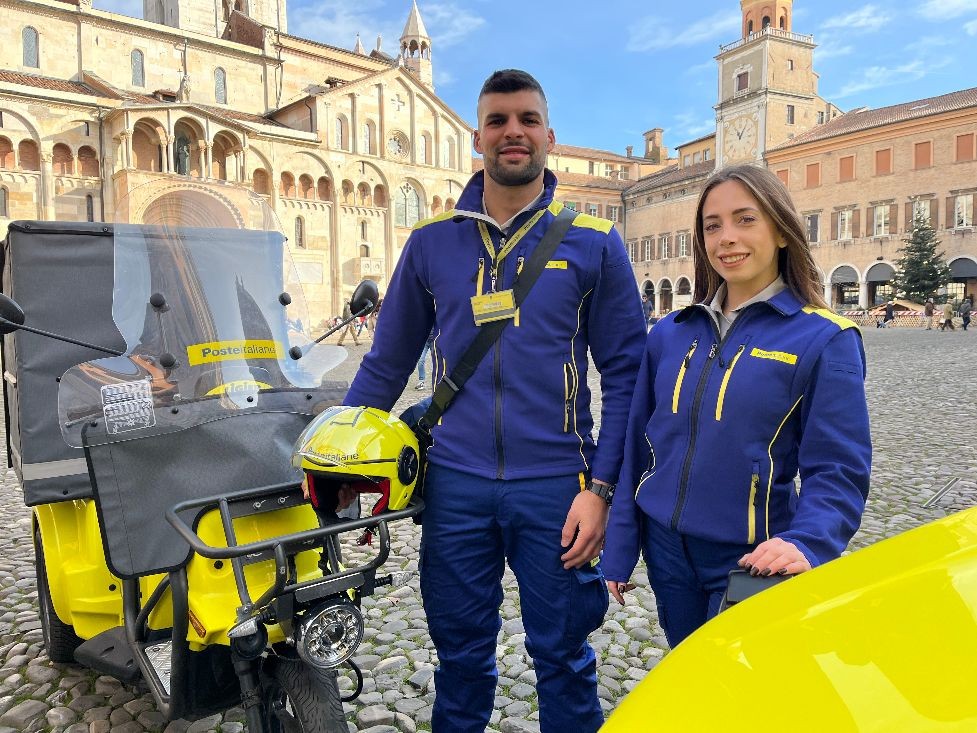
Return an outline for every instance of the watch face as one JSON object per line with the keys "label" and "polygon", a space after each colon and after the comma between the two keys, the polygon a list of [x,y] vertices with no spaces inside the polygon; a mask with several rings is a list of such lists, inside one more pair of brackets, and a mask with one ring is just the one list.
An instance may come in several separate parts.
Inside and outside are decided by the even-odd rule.
{"label": "watch face", "polygon": [[747,116],[739,116],[730,121],[728,125],[724,126],[724,149],[726,157],[731,160],[755,157],[757,142],[757,130],[755,121]]}

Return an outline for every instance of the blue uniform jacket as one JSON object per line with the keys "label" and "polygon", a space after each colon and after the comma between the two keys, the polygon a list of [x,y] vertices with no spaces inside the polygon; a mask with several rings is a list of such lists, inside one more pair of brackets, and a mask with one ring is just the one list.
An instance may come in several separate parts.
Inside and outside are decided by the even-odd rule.
{"label": "blue uniform jacket", "polygon": [[[518,313],[433,429],[430,462],[488,478],[517,479],[585,473],[609,482],[616,481],[621,462],[630,400],[640,361],[645,330],[638,291],[623,243],[611,222],[581,213],[554,253]],[[483,172],[477,173],[468,183],[453,211],[418,224],[410,236],[384,298],[375,340],[346,396],[346,403],[390,410],[411,375],[430,329],[434,328],[433,356],[435,382],[448,375],[477,334],[470,298],[490,291],[491,262],[476,221],[487,219],[482,212]],[[518,272],[563,204],[553,201],[556,178],[546,170],[543,197],[536,208],[548,210],[500,264],[496,290],[510,289]],[[602,407],[599,445],[595,445],[587,382],[588,348],[601,377]],[[509,230],[514,234],[536,211],[522,213]],[[490,223],[488,229],[496,251],[503,232]]]}
{"label": "blue uniform jacket", "polygon": [[855,324],[829,311],[803,305],[788,288],[767,301],[747,306],[721,341],[716,324],[704,306],[694,305],[663,319],[650,331],[631,409],[624,462],[609,522],[603,565],[606,578],[627,581],[638,559],[641,513],[679,532],[717,542],[757,544],[775,535],[795,544],[814,567],[839,556],[858,527],[868,491],[871,460],[871,445],[864,387],[865,361],[860,334]]}

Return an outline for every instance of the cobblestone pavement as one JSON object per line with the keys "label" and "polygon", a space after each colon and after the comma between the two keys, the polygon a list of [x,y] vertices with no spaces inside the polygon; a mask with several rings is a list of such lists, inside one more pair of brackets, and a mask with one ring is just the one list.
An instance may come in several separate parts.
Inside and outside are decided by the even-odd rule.
{"label": "cobblestone pavement", "polygon": [[[977,334],[898,329],[875,331],[864,332],[869,364],[868,387],[875,445],[875,460],[871,499],[853,548],[861,547],[977,502],[977,455],[973,449],[973,404],[977,404],[977,382],[967,374],[977,348]],[[20,491],[12,471],[7,471],[0,489],[0,522],[7,529],[0,537],[0,731],[53,731],[69,733],[140,733],[144,731],[238,732],[244,730],[240,709],[197,722],[163,722],[145,688],[127,686],[74,665],[51,664],[42,647],[28,509],[22,505]],[[364,692],[353,705],[347,705],[351,731],[383,732],[429,730],[436,658],[427,634],[416,578],[408,585],[364,600],[368,629],[357,660],[366,673]],[[604,624],[591,638],[599,657],[600,698],[605,709],[610,711],[667,652],[646,579],[639,571],[635,578],[639,586],[624,609],[613,604]],[[507,581],[498,646],[500,682],[492,723],[493,730],[511,733],[537,730],[533,664],[526,654],[515,584]],[[416,569],[419,532],[413,524],[403,522],[393,528],[394,542],[388,569]],[[367,346],[350,346],[351,358],[332,376],[349,380]],[[922,503],[954,477],[961,479],[934,509],[922,509]],[[404,407],[421,394],[409,388],[398,405]],[[597,376],[591,374],[591,388],[597,389]]]}

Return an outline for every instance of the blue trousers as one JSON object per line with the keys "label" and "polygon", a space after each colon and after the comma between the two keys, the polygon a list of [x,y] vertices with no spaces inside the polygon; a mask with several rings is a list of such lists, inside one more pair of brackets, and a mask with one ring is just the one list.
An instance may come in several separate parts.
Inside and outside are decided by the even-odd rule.
{"label": "blue trousers", "polygon": [[676,532],[648,517],[642,516],[642,546],[650,583],[655,594],[660,623],[672,648],[712,617],[716,615],[727,586],[729,571],[737,568],[737,561],[755,546],[747,544],[712,542]]}
{"label": "blue trousers", "polygon": [[483,733],[493,710],[498,674],[496,664],[497,635],[501,627],[499,609],[503,599],[502,581],[506,559],[517,578],[527,650],[535,663],[541,733],[593,733],[604,723],[598,700],[595,655],[586,637],[602,623],[608,604],[607,588],[598,566],[566,571],[561,564],[561,533],[571,502],[579,491],[578,476],[517,480],[491,480],[429,464],[426,482],[420,566],[421,589],[429,630],[441,663],[435,673],[436,696],[432,718],[433,733]]}

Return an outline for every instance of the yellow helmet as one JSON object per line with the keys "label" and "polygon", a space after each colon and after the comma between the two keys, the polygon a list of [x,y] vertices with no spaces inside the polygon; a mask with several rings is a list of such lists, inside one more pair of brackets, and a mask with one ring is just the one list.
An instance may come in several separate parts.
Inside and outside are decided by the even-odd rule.
{"label": "yellow helmet", "polygon": [[379,409],[364,407],[335,406],[327,409],[315,418],[300,435],[293,450],[292,465],[306,472],[313,504],[318,508],[327,487],[346,483],[361,493],[380,493],[381,497],[372,513],[377,514],[385,509],[398,510],[407,506],[416,484],[419,466],[418,442],[413,432],[403,421]]}

